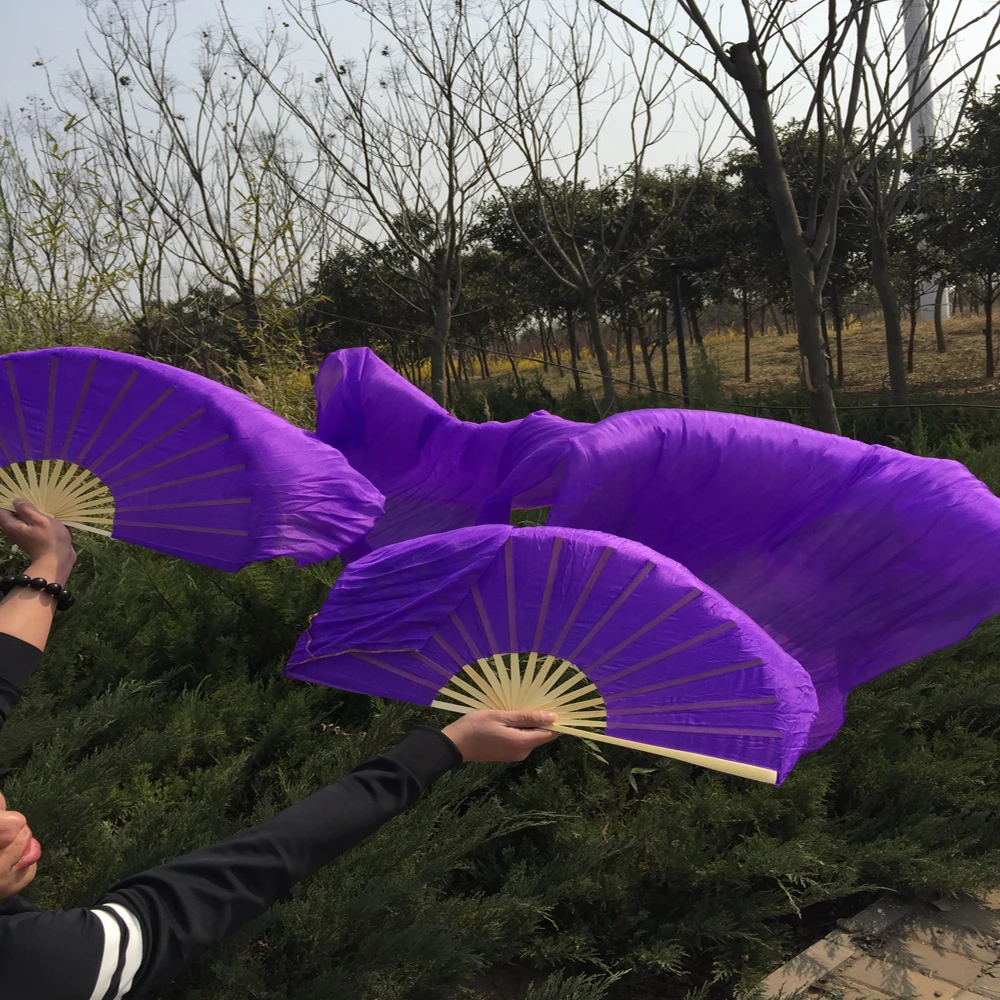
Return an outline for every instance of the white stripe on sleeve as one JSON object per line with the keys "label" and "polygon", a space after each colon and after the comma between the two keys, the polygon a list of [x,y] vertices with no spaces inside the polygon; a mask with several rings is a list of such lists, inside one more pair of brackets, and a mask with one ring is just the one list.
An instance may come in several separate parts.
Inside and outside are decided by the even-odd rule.
{"label": "white stripe on sleeve", "polygon": [[90,1000],[105,1000],[119,963],[121,940],[121,930],[117,919],[107,911],[95,910],[93,912],[102,926],[104,937],[104,946],[102,958],[97,978]]}
{"label": "white stripe on sleeve", "polygon": [[127,929],[128,935],[124,963],[122,969],[118,992],[113,1000],[123,1000],[132,988],[135,977],[141,966],[143,955],[143,939],[141,926],[133,913],[125,907],[117,903],[110,903],[107,908],[114,911],[123,921]]}

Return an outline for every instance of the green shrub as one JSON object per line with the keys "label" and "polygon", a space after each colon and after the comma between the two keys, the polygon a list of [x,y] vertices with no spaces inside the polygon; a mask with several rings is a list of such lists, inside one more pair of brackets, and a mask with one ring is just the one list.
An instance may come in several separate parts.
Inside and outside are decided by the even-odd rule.
{"label": "green shrub", "polygon": [[451,411],[460,419],[474,422],[497,421],[506,422],[524,417],[538,410],[548,410],[552,412],[560,408],[560,402],[544,384],[538,375],[515,382],[508,380],[497,380],[486,383],[485,391],[480,387],[475,389],[462,385],[452,390]]}

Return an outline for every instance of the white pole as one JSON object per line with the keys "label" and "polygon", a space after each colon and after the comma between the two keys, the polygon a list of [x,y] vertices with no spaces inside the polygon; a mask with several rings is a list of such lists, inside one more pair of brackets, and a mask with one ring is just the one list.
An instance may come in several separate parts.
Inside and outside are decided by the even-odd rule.
{"label": "white pole", "polygon": [[[932,140],[935,134],[934,110],[931,95],[928,28],[929,20],[926,0],[904,0],[904,31],[909,91],[913,112],[910,123],[911,152],[917,153],[926,142]],[[937,281],[921,290],[919,316],[925,319],[933,319]],[[950,302],[947,288],[941,304],[943,320],[950,317]]]}
{"label": "white pole", "polygon": [[904,0],[904,32],[909,91],[914,110],[910,122],[911,150],[915,153],[929,140],[934,138],[935,127],[928,60],[928,14],[926,0]]}

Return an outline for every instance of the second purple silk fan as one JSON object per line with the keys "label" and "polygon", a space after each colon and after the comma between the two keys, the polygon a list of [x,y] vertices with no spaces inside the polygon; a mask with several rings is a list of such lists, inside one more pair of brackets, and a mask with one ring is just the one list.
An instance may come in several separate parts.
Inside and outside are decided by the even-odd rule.
{"label": "second purple silk fan", "polygon": [[478,709],[551,710],[559,715],[556,731],[648,751],[773,784],[784,779],[803,750],[818,705],[808,673],[744,614],[673,561],[641,545],[604,534],[567,529],[482,526],[429,536],[385,547],[349,566],[297,645],[285,672],[291,677],[366,694],[409,701],[461,713]]}

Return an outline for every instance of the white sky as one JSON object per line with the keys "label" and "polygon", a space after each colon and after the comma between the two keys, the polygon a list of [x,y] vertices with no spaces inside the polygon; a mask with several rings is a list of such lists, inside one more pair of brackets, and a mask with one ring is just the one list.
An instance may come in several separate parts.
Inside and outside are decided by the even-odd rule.
{"label": "white sky", "polygon": [[[18,106],[31,95],[44,95],[46,90],[45,70],[31,65],[37,60],[43,60],[54,81],[76,62],[78,52],[86,50],[87,13],[81,0],[0,0],[6,8],[0,18],[0,105]],[[697,153],[698,131],[682,114],[678,114],[668,138],[660,143],[649,166],[653,167],[692,160]],[[338,16],[337,35],[342,42],[345,56],[365,45],[368,39],[366,30],[359,19],[345,16],[344,5],[331,3],[331,17]],[[269,4],[280,11],[281,0],[227,0],[227,7],[234,20],[249,29],[260,22]],[[202,24],[213,19],[216,4],[211,0],[181,0],[182,35],[192,33]],[[613,123],[601,140],[602,158],[609,166],[627,158],[628,134],[622,122],[617,127]],[[641,18],[639,4],[626,0],[624,9]],[[711,106],[712,101],[697,88],[691,95],[697,94],[702,105]],[[622,155],[614,155],[615,147],[622,150]]]}
{"label": "white sky", "polygon": [[[44,71],[31,64],[42,58],[55,81],[76,61],[78,51],[86,48],[87,16],[81,0],[2,0],[5,9],[0,18],[0,104],[20,105],[30,94],[43,94],[47,88]],[[680,112],[668,137],[659,143],[649,167],[691,161],[697,152],[697,129]],[[738,0],[702,0],[705,9],[716,24],[721,21],[726,42],[740,41],[745,35]],[[345,14],[343,4],[331,3],[329,16],[341,18],[336,31],[346,57],[363,46],[368,36],[360,20]],[[270,2],[279,11],[282,0],[226,0],[231,16],[249,29],[260,21]],[[215,16],[215,0],[181,0],[182,32],[186,36]],[[627,159],[627,131],[623,122],[612,123],[601,141],[602,158],[607,166]],[[685,89],[685,101],[693,104],[696,99],[703,108],[712,108],[713,102],[701,86],[694,85]],[[1000,70],[1000,55],[992,54],[984,81],[992,87]],[[802,9],[807,26],[814,15],[808,13],[815,0],[788,0],[789,9]],[[624,10],[641,20],[639,0],[622,0]],[[985,10],[994,0],[966,0],[966,10]],[[721,122],[721,135],[726,138],[735,130],[726,122]],[[898,9],[894,0],[888,0],[881,9],[889,12]],[[943,12],[959,0],[941,0]],[[969,45],[978,42],[980,35],[971,37]],[[824,18],[822,2],[817,16]],[[176,67],[183,74],[183,62]],[[616,146],[624,155],[615,155]]]}

